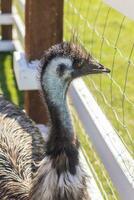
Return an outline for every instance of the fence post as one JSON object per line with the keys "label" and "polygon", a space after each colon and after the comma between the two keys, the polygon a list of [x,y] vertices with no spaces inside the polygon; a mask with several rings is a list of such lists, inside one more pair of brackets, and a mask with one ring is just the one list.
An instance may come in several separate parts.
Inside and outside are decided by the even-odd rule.
{"label": "fence post", "polygon": [[[2,36],[2,40],[12,40],[12,25],[2,25],[1,32]],[[1,12],[4,13],[11,13],[12,11],[12,0],[1,0]]]}
{"label": "fence post", "polygon": [[[27,58],[30,62],[30,60],[40,59],[43,54],[44,51],[52,45],[56,43],[58,43],[62,41],[63,31],[63,0],[41,0],[35,1],[31,0],[27,0],[26,3],[26,12],[25,17],[26,27],[25,48]],[[25,94],[25,108],[29,116],[37,123],[46,123],[47,121],[47,114],[46,109],[42,102],[38,91],[26,91]]]}

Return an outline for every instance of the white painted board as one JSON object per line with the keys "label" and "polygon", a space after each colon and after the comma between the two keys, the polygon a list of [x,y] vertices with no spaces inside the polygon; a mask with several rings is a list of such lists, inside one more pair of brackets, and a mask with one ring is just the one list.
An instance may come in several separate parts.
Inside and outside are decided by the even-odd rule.
{"label": "white painted board", "polygon": [[129,18],[134,20],[134,0],[104,0],[105,4],[106,3],[115,9],[120,12],[124,15],[128,17],[129,17]]}
{"label": "white painted board", "polygon": [[17,82],[17,83],[19,90],[36,90],[38,89],[37,74],[37,69],[39,62],[40,61],[36,60],[30,63],[27,62],[25,58],[25,54],[22,52],[14,52],[14,69]]}
{"label": "white painted board", "polygon": [[13,17],[11,14],[0,14],[0,25],[13,25],[14,22]]}
{"label": "white painted board", "polygon": [[9,40],[10,41],[5,40],[1,40],[0,43],[0,52],[8,52],[16,50],[15,49],[14,43],[13,42]]}

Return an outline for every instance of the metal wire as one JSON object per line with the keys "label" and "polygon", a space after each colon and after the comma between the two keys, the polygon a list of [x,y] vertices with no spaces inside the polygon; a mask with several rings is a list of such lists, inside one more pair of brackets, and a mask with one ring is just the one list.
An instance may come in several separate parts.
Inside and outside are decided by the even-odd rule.
{"label": "metal wire", "polygon": [[[132,97],[131,93],[134,93],[134,89],[132,92],[132,87],[128,89],[130,82],[132,86],[132,80],[128,80],[133,70],[134,73],[134,57],[133,59],[134,51],[134,37],[128,38],[121,38],[127,28],[127,24],[131,23],[134,27],[134,23],[129,21],[129,20],[121,14],[116,14],[118,18],[118,24],[112,34],[114,37],[111,39],[108,33],[111,23],[116,23],[116,21],[113,17],[113,9],[106,5],[100,0],[99,0],[94,3],[89,0],[84,3],[81,0],[80,4],[74,0],[65,0],[65,6],[69,7],[68,11],[65,15],[64,19],[66,30],[70,31],[75,27],[77,27],[78,33],[78,41],[84,46],[86,50],[91,52],[93,56],[97,59],[102,63],[105,62],[107,55],[110,54],[111,59],[108,64],[111,66],[111,74],[104,78],[89,77],[85,78],[85,82],[96,97],[98,102],[104,111],[109,116],[108,109],[111,114],[110,119],[117,133],[133,157],[134,155],[134,134],[132,133],[134,126],[131,121],[133,120],[134,116],[134,100]],[[127,52],[122,49],[121,42],[122,40],[126,40],[126,45],[129,42],[129,47]],[[123,65],[121,70],[121,74],[117,74],[118,62]],[[69,16],[69,12],[73,13],[74,21]],[[67,34],[65,31],[65,40]],[[108,93],[107,95],[105,89],[106,89]],[[99,21],[101,17],[102,21]],[[131,44],[129,41],[131,38]],[[118,76],[121,76],[119,80]],[[106,50],[108,48],[109,52]],[[131,115],[129,113],[131,110]],[[130,116],[127,118],[128,114]],[[97,47],[96,42],[98,45]],[[98,49],[95,48],[98,47]]]}
{"label": "metal wire", "polygon": [[[103,30],[102,34],[102,38],[100,50],[99,60],[101,63],[102,57],[102,51],[104,43],[104,37],[106,29],[108,22],[108,20],[111,8],[108,8],[105,19]],[[100,74],[100,90],[102,90],[102,78],[101,80],[102,76]]]}

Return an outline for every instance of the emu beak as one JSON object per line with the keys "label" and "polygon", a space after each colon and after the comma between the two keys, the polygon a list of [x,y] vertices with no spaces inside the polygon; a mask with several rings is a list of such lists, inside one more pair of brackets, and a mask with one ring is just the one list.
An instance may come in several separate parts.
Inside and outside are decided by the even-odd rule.
{"label": "emu beak", "polygon": [[91,74],[104,73],[110,73],[110,70],[109,69],[105,67],[101,64],[95,61],[96,62],[90,63],[87,67],[87,71],[86,69],[87,73],[87,74]]}
{"label": "emu beak", "polygon": [[85,76],[91,74],[107,73],[110,73],[110,70],[107,68],[106,68],[101,64],[96,61],[92,60],[90,63],[86,64],[80,68],[75,69],[74,73],[73,74],[73,78],[76,78],[81,76]]}

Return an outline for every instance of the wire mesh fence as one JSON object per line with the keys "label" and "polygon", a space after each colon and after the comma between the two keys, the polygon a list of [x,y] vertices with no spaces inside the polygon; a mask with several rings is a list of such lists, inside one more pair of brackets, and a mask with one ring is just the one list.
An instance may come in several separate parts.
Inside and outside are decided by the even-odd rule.
{"label": "wire mesh fence", "polygon": [[89,76],[83,79],[92,92],[96,99],[98,103],[101,107],[113,125],[117,133],[133,157],[134,155],[134,132],[133,134],[134,126],[133,120],[134,118],[134,88],[133,90],[134,80],[133,78],[134,70],[134,22],[129,19],[105,4],[100,0],[90,0],[86,1],[78,0],[65,0],[64,28],[64,39],[69,41],[74,31],[77,33],[77,39],[86,49],[90,53],[105,66],[111,68],[111,72],[110,75],[104,76],[105,75]]}

